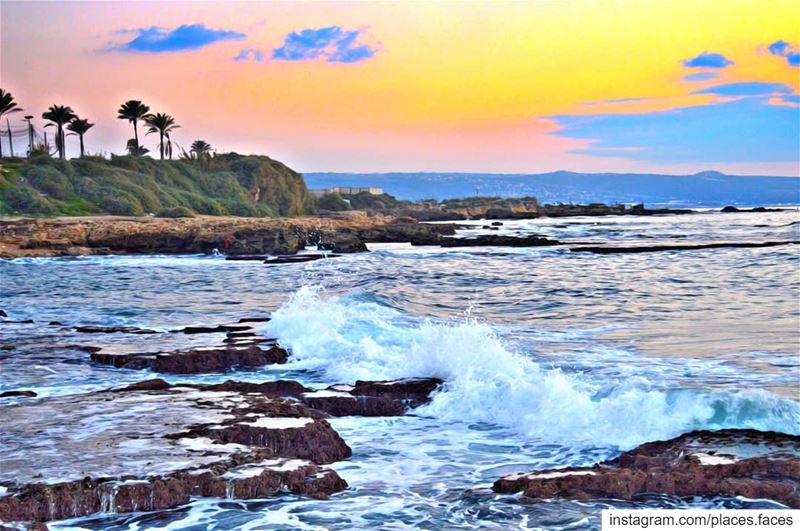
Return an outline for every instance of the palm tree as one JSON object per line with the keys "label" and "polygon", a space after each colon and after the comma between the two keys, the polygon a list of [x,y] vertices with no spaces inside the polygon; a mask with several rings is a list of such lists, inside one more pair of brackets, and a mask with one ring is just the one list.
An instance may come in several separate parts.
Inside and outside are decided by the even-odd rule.
{"label": "palm tree", "polygon": [[197,159],[204,159],[209,157],[212,148],[210,144],[202,140],[196,140],[191,144],[190,149],[190,153]]}
{"label": "palm tree", "polygon": [[148,153],[150,151],[146,147],[137,145],[136,140],[132,138],[127,141],[126,145],[126,149],[131,156],[142,156]]}
{"label": "palm tree", "polygon": [[139,151],[138,129],[137,125],[139,120],[144,119],[150,110],[149,107],[138,100],[130,100],[122,104],[118,112],[118,119],[128,120],[134,127],[134,148],[133,153],[138,153]]}
{"label": "palm tree", "polygon": [[[166,147],[165,142],[165,136],[169,142],[169,133],[180,127],[180,126],[176,124],[174,118],[166,114],[159,113],[155,114],[149,114],[143,118],[149,127],[147,134],[155,133],[159,133],[160,139],[159,145],[160,153],[160,159],[163,161]],[[171,159],[171,144],[169,148]]]}
{"label": "palm tree", "polygon": [[67,125],[67,130],[79,137],[80,145],[80,158],[84,157],[84,134],[95,125],[87,120],[76,117]]}
{"label": "palm tree", "polygon": [[[6,114],[8,114],[21,111],[22,109],[15,103],[12,95],[8,92],[1,88],[0,89],[0,120]],[[0,142],[0,157],[2,157],[2,146]]]}
{"label": "palm tree", "polygon": [[52,105],[47,112],[42,114],[42,118],[51,122],[53,122],[44,127],[55,125],[57,127],[56,144],[59,154],[59,158],[65,159],[65,148],[64,125],[70,122],[77,117],[72,109],[67,106]]}

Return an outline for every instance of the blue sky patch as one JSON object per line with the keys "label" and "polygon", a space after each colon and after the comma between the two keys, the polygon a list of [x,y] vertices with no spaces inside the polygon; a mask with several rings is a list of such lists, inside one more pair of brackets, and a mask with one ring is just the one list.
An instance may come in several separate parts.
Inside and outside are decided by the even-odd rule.
{"label": "blue sky patch", "polygon": [[797,108],[783,105],[770,105],[766,97],[756,98],[742,98],[726,102],[647,113],[556,116],[552,117],[562,128],[556,135],[571,138],[593,140],[591,146],[573,153],[600,157],[615,156],[640,161],[659,163],[773,162],[797,161],[797,146],[800,142],[800,129],[797,125]]}

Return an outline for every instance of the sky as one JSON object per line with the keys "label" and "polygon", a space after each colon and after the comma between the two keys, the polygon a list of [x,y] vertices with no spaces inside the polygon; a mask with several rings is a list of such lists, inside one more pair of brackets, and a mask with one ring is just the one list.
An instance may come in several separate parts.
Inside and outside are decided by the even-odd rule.
{"label": "sky", "polygon": [[[800,8],[790,1],[680,0],[481,2],[106,2],[1,2],[0,7],[0,87],[11,92],[22,107],[38,118],[52,104],[67,105],[97,125],[85,137],[88,152],[122,153],[133,126],[115,117],[120,104],[129,99],[143,100],[154,112],[170,113],[181,127],[172,137],[180,147],[202,138],[218,150],[270,155],[299,171],[381,172],[404,171],[535,173],[548,171],[692,173],[710,169],[736,174],[800,176]],[[142,142],[155,154],[158,140],[149,134]],[[69,154],[76,154],[77,141],[69,137]]]}

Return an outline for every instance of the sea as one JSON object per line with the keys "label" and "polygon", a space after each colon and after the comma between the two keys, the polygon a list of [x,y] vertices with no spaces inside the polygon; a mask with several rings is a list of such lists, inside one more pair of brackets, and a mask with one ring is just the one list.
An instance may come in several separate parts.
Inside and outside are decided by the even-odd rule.
{"label": "sea", "polygon": [[[711,507],[778,508],[776,501],[739,498],[689,499],[653,496],[630,502],[603,500],[588,502],[554,500],[537,502],[491,492],[492,483],[505,474],[594,464],[648,441],[669,438],[694,429],[750,428],[800,434],[800,245],[601,255],[570,251],[567,246],[528,248],[476,247],[445,248],[373,243],[368,252],[286,266],[226,260],[220,256],[112,256],[0,260],[0,307],[16,319],[33,319],[35,323],[0,327],[0,343],[18,346],[0,358],[0,390],[29,389],[44,397],[58,397],[151,378],[158,375],[93,365],[86,353],[63,345],[45,323],[127,325],[165,330],[195,324],[229,323],[247,316],[272,315],[262,332],[279,340],[292,354],[286,365],[205,375],[165,377],[172,382],[266,381],[286,377],[316,388],[357,381],[436,376],[446,382],[430,403],[402,417],[342,417],[330,421],[354,451],[350,459],[332,465],[350,486],[326,501],[286,495],[248,501],[197,498],[180,508],[149,513],[105,514],[51,523],[50,530],[243,530],[490,529],[553,530],[599,529],[603,507]],[[726,213],[708,209],[693,215],[505,220],[493,228],[488,221],[470,221],[458,234],[544,235],[572,244],[615,246],[800,240],[800,210],[791,207],[781,212]]]}

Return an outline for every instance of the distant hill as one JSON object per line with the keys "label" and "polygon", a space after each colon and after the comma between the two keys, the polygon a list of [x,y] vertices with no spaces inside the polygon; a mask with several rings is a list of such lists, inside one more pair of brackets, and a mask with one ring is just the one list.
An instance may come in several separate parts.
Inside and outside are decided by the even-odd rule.
{"label": "distant hill", "polygon": [[535,196],[543,203],[571,202],[580,203],[633,203],[691,205],[725,205],[800,204],[800,179],[794,177],[736,176],[710,171],[684,176],[652,174],[588,174],[559,171],[542,174],[423,173],[380,173],[366,174],[344,173],[308,173],[304,175],[308,188],[327,188],[336,186],[381,187],[389,194],[402,199],[414,200],[432,198],[441,199],[479,195],[507,197]]}
{"label": "distant hill", "polygon": [[315,204],[304,183],[302,176],[281,163],[264,156],[243,156],[235,154],[223,154],[207,160],[187,160],[161,161],[146,157],[114,156],[110,159],[94,157],[64,161],[44,156],[29,159],[3,160],[0,164],[0,215],[25,214],[54,215],[87,215],[96,214],[143,215],[151,213],[173,217],[195,214],[249,216],[293,216],[312,212]]}

